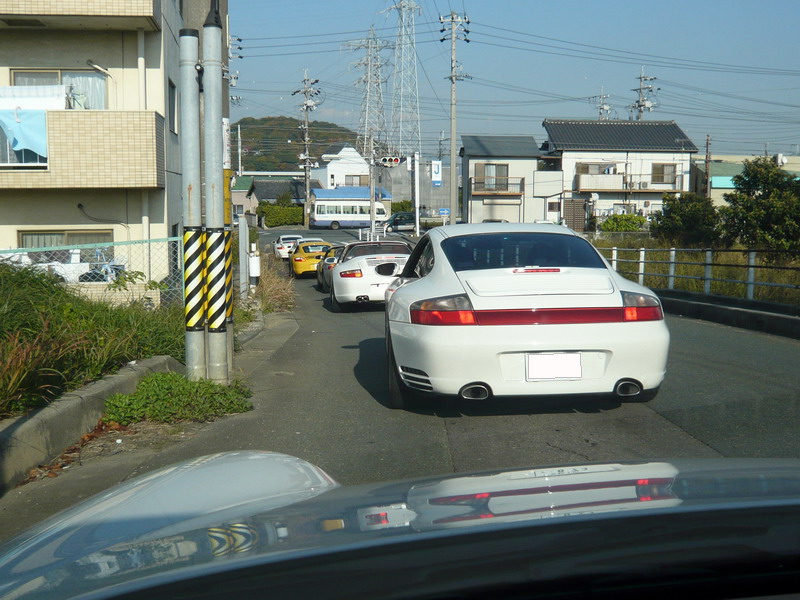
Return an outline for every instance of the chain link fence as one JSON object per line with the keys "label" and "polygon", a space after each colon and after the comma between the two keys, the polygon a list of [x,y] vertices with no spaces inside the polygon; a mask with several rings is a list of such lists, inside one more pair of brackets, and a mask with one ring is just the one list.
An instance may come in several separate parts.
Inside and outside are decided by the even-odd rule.
{"label": "chain link fence", "polygon": [[0,250],[0,261],[50,272],[63,281],[67,287],[88,298],[118,304],[141,302],[150,307],[156,307],[169,303],[183,302],[182,251],[182,240],[178,237],[124,242]]}

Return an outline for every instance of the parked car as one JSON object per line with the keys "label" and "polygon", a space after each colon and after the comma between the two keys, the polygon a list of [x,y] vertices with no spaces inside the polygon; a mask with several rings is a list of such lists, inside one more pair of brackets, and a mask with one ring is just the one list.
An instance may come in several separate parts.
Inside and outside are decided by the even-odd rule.
{"label": "parked car", "polygon": [[392,406],[401,408],[419,392],[455,395],[465,399],[485,400],[493,396],[523,396],[602,394],[646,400],[654,396],[665,376],[669,337],[660,301],[652,291],[617,274],[591,244],[567,228],[552,224],[467,224],[435,228],[422,237],[400,275],[387,289],[386,336]]}
{"label": "parked car", "polygon": [[196,457],[135,477],[86,500],[14,538],[0,548],[0,595],[4,598],[199,598],[217,600],[240,597],[353,599],[508,598],[795,598],[798,590],[800,463],[797,459],[724,459],[617,462],[559,465],[452,474],[342,487],[326,472],[305,460],[278,453],[243,450]]}
{"label": "parked car", "polygon": [[309,273],[316,273],[317,265],[332,244],[322,241],[309,241],[304,239],[297,242],[289,257],[289,260],[293,276],[300,277]]}
{"label": "parked car", "polygon": [[[369,242],[353,242],[345,247],[330,274],[330,306],[335,313],[349,310],[354,304],[383,303],[385,290],[405,263],[411,251],[410,244],[398,241],[373,241]],[[379,273],[377,268],[381,265],[388,265]]]}
{"label": "parked car", "polygon": [[387,221],[383,224],[385,233],[389,233],[395,231],[410,230],[414,231],[415,225],[415,220],[414,213],[408,212],[398,212],[391,215]]}
{"label": "parked car", "polygon": [[289,254],[294,247],[297,241],[303,238],[303,236],[294,234],[289,234],[287,235],[280,235],[273,243],[273,253],[278,257],[284,259],[288,259]]}
{"label": "parked car", "polygon": [[317,264],[316,277],[317,275],[317,286],[320,291],[327,293],[330,291],[331,274],[346,246],[342,244],[331,246]]}

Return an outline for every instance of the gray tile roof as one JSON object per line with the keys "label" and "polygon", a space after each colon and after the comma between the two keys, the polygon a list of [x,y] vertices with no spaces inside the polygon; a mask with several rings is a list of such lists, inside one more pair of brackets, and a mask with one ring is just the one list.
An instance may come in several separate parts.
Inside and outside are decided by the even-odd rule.
{"label": "gray tile roof", "polygon": [[498,157],[535,158],[542,154],[535,141],[534,136],[524,135],[509,136],[497,135],[462,135],[463,153],[468,156],[475,157]]}
{"label": "gray tile roof", "polygon": [[586,120],[571,119],[544,119],[543,126],[547,132],[550,151],[576,150],[593,151],[591,150],[697,152],[697,148],[677,124],[673,121]]}
{"label": "gray tile roof", "polygon": [[[304,183],[301,179],[283,180],[266,180],[255,178],[247,194],[247,198],[254,194],[258,201],[262,201],[274,203],[278,197],[288,190],[291,194],[293,200],[302,200],[305,196],[305,190]],[[319,189],[322,187],[318,180],[311,180],[310,185],[311,189]]]}

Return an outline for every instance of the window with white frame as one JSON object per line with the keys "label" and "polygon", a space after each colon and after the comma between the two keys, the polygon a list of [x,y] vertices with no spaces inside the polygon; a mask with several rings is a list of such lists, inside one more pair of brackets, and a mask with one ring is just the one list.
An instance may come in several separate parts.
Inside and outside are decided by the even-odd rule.
{"label": "window with white frame", "polygon": [[369,175],[345,175],[345,186],[369,186]]}
{"label": "window with white frame", "polygon": [[509,165],[496,163],[475,163],[475,190],[508,190],[508,181]]}
{"label": "window with white frame", "polygon": [[49,85],[64,85],[69,87],[68,100],[68,106],[73,109],[102,110],[107,109],[107,90],[106,75],[94,70],[67,70],[59,69],[37,70],[16,70],[12,70],[12,84],[16,86]]}
{"label": "window with white frame", "polygon": [[607,163],[576,163],[575,172],[579,175],[583,174],[588,175],[615,174],[616,172],[616,165]]}
{"label": "window with white frame", "polygon": [[655,163],[652,165],[651,178],[651,183],[674,184],[676,180],[677,166],[676,164],[666,163]]}

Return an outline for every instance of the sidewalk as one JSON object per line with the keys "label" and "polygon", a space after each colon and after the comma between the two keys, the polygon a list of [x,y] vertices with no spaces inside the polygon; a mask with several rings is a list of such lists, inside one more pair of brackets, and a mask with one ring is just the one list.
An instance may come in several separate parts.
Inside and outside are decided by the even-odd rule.
{"label": "sidewalk", "polygon": [[[17,487],[12,483],[0,498],[0,543],[17,533],[78,502],[130,478],[179,459],[172,459],[177,446],[192,441],[201,444],[207,454],[226,449],[227,435],[216,436],[215,432],[226,419],[215,422],[174,426],[154,444],[147,446],[132,443],[122,434],[116,448],[97,456],[85,457],[60,471],[58,476],[39,480]],[[104,398],[112,393],[133,391],[138,380],[152,371],[181,369],[181,365],[167,356],[141,362],[137,367],[128,369],[78,390],[22,423],[13,426],[11,432],[0,431],[0,473],[20,473],[16,481],[22,480],[32,467],[50,462],[68,447],[78,443],[81,437],[93,429],[99,418]],[[265,387],[263,365],[294,333],[298,327],[291,313],[267,314],[260,326],[244,333],[237,338],[243,349],[236,354],[234,376],[243,379],[256,394]],[[259,418],[256,410],[236,416],[240,419]],[[32,455],[49,457],[30,461]],[[69,413],[75,413],[75,418],[65,419]]]}

